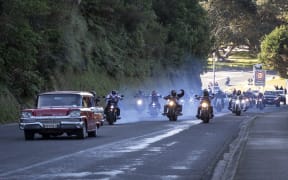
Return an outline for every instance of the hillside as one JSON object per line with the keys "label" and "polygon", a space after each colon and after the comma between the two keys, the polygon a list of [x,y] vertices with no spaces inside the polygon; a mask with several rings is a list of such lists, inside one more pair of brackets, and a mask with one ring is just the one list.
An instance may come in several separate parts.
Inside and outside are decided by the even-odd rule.
{"label": "hillside", "polygon": [[15,121],[18,117],[20,108],[33,106],[34,97],[38,92],[54,90],[95,90],[101,96],[115,88],[130,98],[139,89],[150,90],[154,89],[166,93],[171,89],[196,89],[201,87],[200,75],[205,69],[207,63],[206,58],[210,48],[209,27],[206,13],[197,2],[179,1],[174,2],[165,0],[155,1],[151,0],[137,1],[115,0],[108,1],[102,0],[98,1],[86,0],[79,1],[71,0],[33,0],[19,1],[0,1],[1,12],[0,45],[0,114],[2,118],[0,122]]}

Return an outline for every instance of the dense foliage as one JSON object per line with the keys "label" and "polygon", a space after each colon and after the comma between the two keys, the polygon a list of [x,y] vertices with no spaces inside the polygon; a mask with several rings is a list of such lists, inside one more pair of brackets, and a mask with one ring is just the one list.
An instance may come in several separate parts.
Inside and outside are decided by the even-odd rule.
{"label": "dense foliage", "polygon": [[[200,83],[200,75],[206,63],[206,57],[210,48],[209,26],[206,13],[196,0],[140,0],[84,0],[80,1],[74,0],[0,0],[0,39],[0,84],[1,90],[0,99],[4,101],[7,93],[16,101],[21,105],[26,104],[30,106],[35,95],[40,91],[60,89],[86,90],[95,89],[102,94],[114,88],[118,89],[130,87],[138,88],[140,85],[159,86],[159,82],[167,83],[171,86],[181,78],[190,80],[190,86]],[[195,76],[195,83],[190,79]],[[12,117],[4,116],[4,120]],[[191,71],[195,66],[197,71]],[[1,107],[6,105],[1,103]]]}
{"label": "dense foliage", "polygon": [[276,70],[279,72],[280,76],[284,78],[288,78],[288,30],[288,26],[283,25],[279,27],[278,27],[265,37],[261,44],[261,52],[259,56],[262,61],[266,66]]}
{"label": "dense foliage", "polygon": [[[182,87],[190,89],[201,88],[200,76],[205,70],[209,53],[228,45],[232,46],[231,50],[238,45],[246,45],[258,53],[262,37],[266,36],[261,46],[261,58],[265,63],[273,65],[283,77],[287,77],[287,43],[285,30],[286,26],[275,29],[271,34],[267,36],[273,29],[288,22],[288,1],[284,0],[275,1],[271,0],[208,0],[66,0],[0,0],[0,113],[2,121],[18,117],[19,105],[31,106],[35,95],[40,91],[53,90],[95,90],[100,94],[108,93],[112,88],[124,91],[142,88],[153,89]],[[281,62],[286,66],[280,66]]]}

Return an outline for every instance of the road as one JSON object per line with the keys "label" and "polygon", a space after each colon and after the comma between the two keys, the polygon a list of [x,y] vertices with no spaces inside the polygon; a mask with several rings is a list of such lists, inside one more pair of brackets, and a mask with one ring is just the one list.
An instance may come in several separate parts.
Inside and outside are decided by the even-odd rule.
{"label": "road", "polygon": [[[112,126],[105,125],[100,128],[98,137],[92,138],[88,138],[84,140],[68,137],[60,137],[48,139],[44,139],[40,136],[36,136],[36,139],[32,141],[24,141],[23,132],[19,130],[18,125],[14,124],[4,125],[0,126],[0,179],[38,179],[116,179],[153,179],[210,179],[213,175],[215,178],[215,168],[224,155],[229,149],[229,145],[239,134],[243,124],[263,112],[255,111],[249,111],[244,113],[240,116],[236,116],[227,111],[220,113],[208,124],[202,124],[201,121],[195,119],[193,113],[185,115],[175,122],[170,122],[164,117],[155,118],[151,119],[146,117],[142,118],[131,116],[129,118],[123,117],[119,122]],[[267,107],[264,111],[269,112],[277,111],[276,107]]]}
{"label": "road", "polygon": [[0,127],[0,159],[1,163],[0,168],[0,179],[113,179],[202,179],[200,178],[209,179],[218,160],[222,158],[222,154],[227,150],[229,144],[237,135],[239,131],[239,127],[242,122],[254,116],[253,114],[247,113],[239,118],[231,114],[216,117],[210,124],[202,124],[199,120],[183,118],[176,122],[162,121],[147,121],[110,126],[106,125],[100,128],[99,137],[80,140],[72,138],[62,137],[54,138],[46,140],[40,136],[32,141],[25,141],[23,137],[23,132],[19,130],[17,125],[6,125]]}

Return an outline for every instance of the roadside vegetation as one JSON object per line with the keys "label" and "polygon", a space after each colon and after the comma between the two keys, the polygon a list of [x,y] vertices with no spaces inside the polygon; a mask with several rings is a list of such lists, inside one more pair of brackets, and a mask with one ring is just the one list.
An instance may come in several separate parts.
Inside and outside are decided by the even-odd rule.
{"label": "roadside vegetation", "polygon": [[[257,61],[257,54],[265,49],[266,55],[259,55],[262,63],[274,68],[283,77],[283,67],[276,64],[282,58],[285,67],[287,67],[287,40],[276,41],[277,37],[268,38],[270,33],[279,26],[287,24],[288,1],[280,0],[276,2],[267,0],[260,1],[244,0],[233,0],[229,1],[215,0],[208,1],[196,0],[91,0],[27,0],[23,1],[15,0],[0,0],[0,95],[0,123],[17,120],[20,108],[33,106],[35,96],[39,92],[53,90],[96,90],[99,95],[103,95],[112,89],[116,89],[124,93],[133,93],[142,88],[157,89],[161,87],[172,88],[178,87],[180,82],[187,84],[184,88],[193,89],[201,87],[200,75],[211,68],[211,63],[208,59],[214,54],[224,61],[217,61],[217,66],[230,67],[234,65],[244,67],[249,66]],[[235,48],[243,45],[248,46],[248,54],[235,54]],[[278,51],[269,51],[277,45],[266,42],[272,41],[281,44]],[[228,47],[223,52],[222,47]],[[281,52],[279,56],[272,56]],[[287,37],[285,31],[283,37]],[[262,40],[265,45],[261,45]]]}

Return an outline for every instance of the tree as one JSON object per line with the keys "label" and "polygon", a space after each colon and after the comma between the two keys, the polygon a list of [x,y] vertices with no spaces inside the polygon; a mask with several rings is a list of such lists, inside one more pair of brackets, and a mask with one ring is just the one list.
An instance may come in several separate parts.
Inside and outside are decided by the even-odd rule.
{"label": "tree", "polygon": [[282,26],[275,28],[269,35],[265,36],[264,40],[261,43],[261,52],[259,55],[260,60],[268,67],[270,67],[275,70],[278,71],[279,75],[284,78],[288,78],[288,73],[287,75],[288,69],[288,26],[286,25],[282,25]]}
{"label": "tree", "polygon": [[[224,45],[225,46],[232,44],[233,46],[242,45],[249,45],[251,42],[248,35],[252,32],[256,30],[253,22],[255,18],[255,14],[257,14],[257,10],[256,5],[252,0],[225,0],[227,1],[219,0],[211,0],[204,4],[208,12],[212,29],[212,35],[214,39],[214,49],[217,54],[220,47]],[[226,53],[226,58],[228,55]]]}

